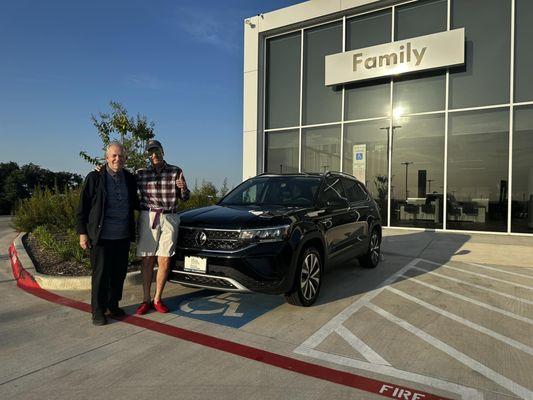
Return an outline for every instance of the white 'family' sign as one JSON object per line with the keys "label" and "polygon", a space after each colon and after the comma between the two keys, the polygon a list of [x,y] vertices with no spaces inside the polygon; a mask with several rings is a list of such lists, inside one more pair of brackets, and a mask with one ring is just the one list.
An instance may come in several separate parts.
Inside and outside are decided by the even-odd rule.
{"label": "white 'family' sign", "polygon": [[464,28],[442,32],[394,42],[326,56],[325,63],[325,84],[329,86],[412,72],[461,65],[465,63],[465,33]]}

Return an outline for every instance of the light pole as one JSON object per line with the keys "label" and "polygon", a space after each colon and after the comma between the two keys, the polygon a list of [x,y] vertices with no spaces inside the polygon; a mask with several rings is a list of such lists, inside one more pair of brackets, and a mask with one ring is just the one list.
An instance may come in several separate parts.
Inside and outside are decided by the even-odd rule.
{"label": "light pole", "polygon": [[[388,159],[388,163],[392,163],[393,147],[393,139],[389,134],[391,129],[390,125],[386,127],[382,127],[378,129],[382,130],[386,130],[387,134],[387,141],[388,145],[387,152],[389,147],[390,145],[390,149],[391,159]],[[398,129],[403,127],[399,125],[393,125],[392,128],[392,134],[394,134],[395,129]],[[389,180],[392,184],[392,177],[389,177],[387,171],[387,180],[388,178],[387,185],[389,182]],[[391,197],[393,196],[392,193],[392,185],[390,185],[391,187]]]}
{"label": "light pole", "polygon": [[414,163],[412,162],[405,161],[407,162],[402,162],[401,165],[405,165],[406,169],[405,182],[405,191],[406,201],[407,203],[408,195],[408,166]]}
{"label": "light pole", "polygon": [[[389,134],[391,127],[389,126],[387,127],[383,127],[379,129],[382,130],[386,130],[387,132],[387,140],[389,140]],[[392,128],[392,133],[394,134],[395,129],[398,129],[403,127],[399,125],[393,125]],[[391,153],[392,155],[393,145],[393,141],[391,137],[391,141],[390,145],[391,149]]]}
{"label": "light pole", "polygon": [[428,179],[427,181],[429,185],[428,189],[428,193],[431,194],[431,182],[435,181],[436,180]]}

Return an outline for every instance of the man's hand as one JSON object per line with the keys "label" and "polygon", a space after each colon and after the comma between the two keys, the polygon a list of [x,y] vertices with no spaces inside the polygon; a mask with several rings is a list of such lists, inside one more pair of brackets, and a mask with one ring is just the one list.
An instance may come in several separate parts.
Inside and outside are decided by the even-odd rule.
{"label": "man's hand", "polygon": [[101,172],[104,167],[105,169],[105,164],[102,164],[95,166],[94,171],[99,172]]}
{"label": "man's hand", "polygon": [[80,247],[85,250],[90,249],[91,247],[90,241],[87,235],[85,234],[80,234]]}
{"label": "man's hand", "polygon": [[180,172],[180,174],[176,182],[177,187],[183,190],[187,188],[187,185],[184,177],[183,176],[183,172]]}

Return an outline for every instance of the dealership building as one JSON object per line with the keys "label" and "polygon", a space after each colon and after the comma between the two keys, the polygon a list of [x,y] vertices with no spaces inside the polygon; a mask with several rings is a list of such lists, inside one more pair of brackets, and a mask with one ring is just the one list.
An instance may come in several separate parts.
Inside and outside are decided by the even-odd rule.
{"label": "dealership building", "polygon": [[243,175],[245,179],[264,172],[278,173],[340,171],[354,175],[365,184],[380,207],[385,225],[394,227],[533,235],[533,47],[533,0],[419,0],[411,1],[361,0],[312,0],[289,7],[249,18],[244,21],[244,92]]}

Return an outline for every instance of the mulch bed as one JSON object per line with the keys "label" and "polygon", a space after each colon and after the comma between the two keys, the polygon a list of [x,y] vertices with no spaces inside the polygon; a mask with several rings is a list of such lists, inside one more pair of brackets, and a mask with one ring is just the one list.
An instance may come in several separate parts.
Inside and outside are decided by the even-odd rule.
{"label": "mulch bed", "polygon": [[[91,276],[91,268],[75,261],[64,261],[54,253],[41,247],[31,232],[23,237],[23,244],[38,273],[57,276]],[[136,262],[128,266],[128,272],[136,271],[140,270],[140,261],[136,261]]]}

